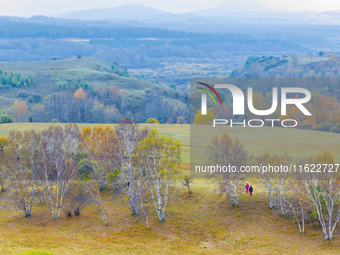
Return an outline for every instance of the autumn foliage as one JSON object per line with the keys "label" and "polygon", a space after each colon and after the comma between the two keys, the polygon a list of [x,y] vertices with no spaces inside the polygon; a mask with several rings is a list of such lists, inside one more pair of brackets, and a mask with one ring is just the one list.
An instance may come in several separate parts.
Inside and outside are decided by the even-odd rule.
{"label": "autumn foliage", "polygon": [[0,150],[3,151],[4,145],[5,147],[8,143],[8,139],[6,137],[2,136],[0,138]]}
{"label": "autumn foliage", "polygon": [[[145,209],[147,205],[154,204],[156,213],[161,222],[165,216],[164,212],[168,203],[170,190],[174,180],[179,171],[178,166],[180,159],[180,145],[177,141],[158,135],[156,130],[139,129],[138,125],[130,121],[124,120],[125,124],[119,124],[114,130],[109,127],[84,127],[81,132],[76,124],[68,124],[63,128],[57,125],[51,125],[48,129],[38,132],[31,130],[23,133],[19,131],[11,131],[8,139],[0,136],[0,148],[4,150],[0,154],[0,174],[6,179],[9,186],[8,198],[24,212],[25,217],[31,216],[37,194],[41,194],[49,208],[53,219],[59,219],[62,211],[68,217],[72,217],[72,210],[77,217],[80,213],[80,209],[90,201],[97,206],[105,224],[108,224],[105,212],[105,206],[100,194],[109,186],[120,190],[129,200],[133,215],[139,215],[139,208],[142,208],[143,214],[147,216]],[[85,181],[80,175],[80,168],[90,168],[90,173]]]}

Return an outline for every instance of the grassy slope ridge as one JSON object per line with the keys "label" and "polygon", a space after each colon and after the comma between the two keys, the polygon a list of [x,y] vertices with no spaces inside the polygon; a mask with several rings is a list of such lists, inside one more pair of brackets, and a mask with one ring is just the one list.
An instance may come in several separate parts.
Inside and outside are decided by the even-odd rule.
{"label": "grassy slope ridge", "polygon": [[[340,135],[335,133],[297,129],[281,128],[269,128],[271,127],[255,128],[244,127],[222,128],[219,127],[216,134],[220,134],[224,131],[228,132],[232,138],[239,138],[244,145],[249,154],[253,156],[259,156],[266,152],[281,154],[287,153],[293,158],[294,163],[301,159],[311,156],[315,156],[319,153],[328,150],[333,154],[337,163],[340,163]],[[182,146],[182,160],[186,163],[190,163],[190,125],[162,124],[164,125],[146,124],[141,124],[141,127],[147,126],[158,130],[161,135],[167,136],[179,140]],[[19,130],[23,131],[33,129],[40,131],[49,127],[50,123],[15,123],[11,124],[0,124],[0,136],[7,136],[11,130]],[[211,126],[206,126],[206,131],[202,133],[202,140],[209,141],[207,136],[211,135]],[[97,125],[114,127],[116,125],[102,124],[78,124],[80,128],[88,126],[92,127]],[[207,143],[200,145],[205,147],[210,145]],[[57,124],[63,126],[66,124]]]}
{"label": "grassy slope ridge", "polygon": [[[2,90],[0,96],[0,108],[9,108],[17,98],[16,95],[21,90],[38,93],[45,96],[61,92],[58,85],[63,82],[67,83],[68,78],[73,79],[69,87],[70,92],[75,92],[75,85],[77,79],[81,79],[81,83],[87,82],[93,85],[94,90],[100,87],[104,87],[112,84],[121,89],[128,91],[128,101],[130,105],[136,109],[141,105],[143,100],[135,98],[138,96],[145,97],[144,89],[149,88],[153,91],[164,96],[164,86],[131,77],[131,78],[122,77],[112,72],[111,71],[111,63],[101,59],[85,57],[78,59],[75,57],[70,59],[50,61],[23,62],[7,63],[0,63],[0,69],[9,71],[20,72],[24,78],[33,74],[35,81],[35,85],[30,87],[12,88],[9,90]],[[167,96],[168,101],[178,107],[185,107],[183,93],[166,87],[169,92]],[[56,65],[58,71],[58,75],[54,76],[54,69]],[[175,91],[180,95],[175,99]],[[98,64],[101,68],[96,68]]]}
{"label": "grassy slope ridge", "polygon": [[[32,217],[25,219],[21,211],[14,211],[3,210],[4,200],[0,204],[0,254],[16,254],[31,250],[42,250],[57,254],[196,254],[338,254],[340,245],[337,232],[331,247],[324,239],[318,223],[312,219],[306,224],[306,234],[300,234],[293,218],[282,218],[279,208],[269,211],[267,198],[261,195],[262,191],[255,179],[249,182],[256,188],[253,196],[242,194],[238,208],[233,208],[224,196],[219,197],[211,180],[200,180],[196,179],[191,186],[193,193],[189,196],[185,188],[179,182],[167,207],[165,222],[158,223],[153,206],[150,210],[150,230],[146,230],[146,223],[139,218],[131,216],[128,200],[120,194],[112,195],[111,190],[104,191],[103,195],[109,226],[105,227],[96,208],[91,206],[82,211],[79,217],[66,218],[63,214],[60,220],[52,221],[48,207],[34,206]],[[267,151],[280,153],[288,148],[288,154],[297,157],[316,154],[327,148],[335,155],[338,163],[340,159],[339,134],[294,129],[272,128],[251,129],[238,127],[226,129],[232,137],[239,137],[250,154],[257,155]],[[190,143],[190,125],[147,125],[151,128],[155,128],[163,135],[178,139],[182,144],[184,162],[189,163]],[[25,131],[32,128],[39,130],[47,128],[49,124],[16,123],[0,125],[0,136],[7,135],[13,129]],[[281,134],[285,139],[277,139]],[[0,193],[0,201],[5,196]],[[80,124],[80,128],[86,125]]]}

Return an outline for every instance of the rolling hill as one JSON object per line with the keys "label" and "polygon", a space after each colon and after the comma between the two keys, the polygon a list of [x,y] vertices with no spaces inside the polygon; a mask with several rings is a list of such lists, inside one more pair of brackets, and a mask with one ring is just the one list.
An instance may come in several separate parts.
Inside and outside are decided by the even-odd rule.
{"label": "rolling hill", "polygon": [[[117,65],[115,65],[115,70],[111,71],[111,63],[101,59],[90,58],[84,57],[79,60],[75,57],[70,59],[50,61],[23,62],[7,63],[0,63],[0,69],[9,71],[18,72],[24,77],[28,77],[30,75],[34,76],[34,85],[25,87],[16,88],[12,87],[8,90],[1,90],[0,101],[0,108],[7,109],[17,100],[21,99],[17,96],[19,91],[26,91],[30,93],[39,93],[44,97],[62,92],[63,90],[59,88],[59,84],[64,83],[67,85],[67,90],[73,93],[77,90],[75,83],[86,82],[92,85],[94,91],[101,87],[106,87],[112,85],[116,86],[120,90],[124,89],[127,93],[127,101],[130,106],[137,110],[141,108],[145,95],[145,89],[148,88],[156,94],[162,95],[171,105],[175,105],[179,108],[186,108],[185,100],[186,94],[177,90],[150,82],[130,77],[120,76],[114,72],[124,71]],[[57,70],[57,75],[55,75],[55,70]],[[37,102],[34,104],[39,104],[42,102]],[[167,90],[165,95],[164,89]]]}

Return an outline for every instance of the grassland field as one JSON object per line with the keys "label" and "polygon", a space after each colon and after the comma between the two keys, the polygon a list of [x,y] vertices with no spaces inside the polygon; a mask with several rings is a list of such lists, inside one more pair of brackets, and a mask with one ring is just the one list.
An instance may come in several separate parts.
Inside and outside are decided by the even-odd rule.
{"label": "grassland field", "polygon": [[[90,206],[81,212],[81,216],[68,218],[62,214],[61,219],[53,221],[47,206],[35,205],[31,218],[24,218],[22,212],[9,206],[4,197],[4,193],[0,194],[0,254],[40,254],[34,252],[39,250],[45,252],[41,254],[203,254],[339,254],[340,246],[340,232],[336,231],[332,246],[325,241],[318,222],[310,218],[304,234],[300,234],[297,226],[292,217],[281,217],[279,209],[269,210],[268,202],[259,185],[257,180],[249,180],[255,191],[252,197],[245,193],[241,195],[239,206],[234,209],[227,198],[218,194],[215,185],[211,180],[195,179],[192,185],[192,194],[188,194],[186,188],[179,181],[174,188],[168,205],[164,222],[160,223],[151,207],[150,229],[147,229],[145,222],[139,217],[131,216],[128,200],[114,189],[106,189],[103,194],[109,225],[105,226],[95,207]],[[340,162],[340,134],[296,129],[270,128],[253,129],[247,128],[232,128],[225,130],[233,137],[238,137],[251,155],[257,156],[267,151],[279,154],[286,151],[295,160],[309,156],[314,156],[327,148],[335,157],[337,162]],[[188,171],[187,165],[190,160],[190,125],[147,125],[151,128],[156,128],[162,135],[169,136],[180,141],[182,146],[183,171]],[[0,124],[0,136],[7,136],[11,130],[28,130],[32,128],[38,131],[45,129],[51,124],[33,123]],[[85,126],[94,126],[99,124],[79,124],[80,129]]]}
{"label": "grassland field", "polygon": [[[201,137],[205,142],[200,146],[208,147],[211,136],[226,131],[232,138],[239,138],[244,145],[249,155],[256,157],[261,155],[266,152],[281,154],[287,153],[292,157],[294,162],[301,160],[310,156],[315,156],[319,153],[328,150],[334,155],[336,162],[340,163],[340,135],[335,133],[297,129],[283,128],[275,128],[265,127],[261,128],[239,127],[219,127],[215,128],[216,132],[212,133],[210,126],[202,126],[200,129],[201,133]],[[159,125],[155,124],[140,124],[142,128],[146,126],[157,129],[160,134],[178,140],[182,146],[182,161],[186,163],[190,163],[190,125],[166,124]],[[0,125],[0,136],[8,136],[11,130],[19,130],[23,131],[33,129],[39,131],[49,128],[50,123],[14,123],[10,124],[4,124]],[[109,126],[114,128],[115,124],[78,124],[80,129],[86,126],[94,127],[98,125],[103,126]],[[63,126],[66,124],[55,124]]]}

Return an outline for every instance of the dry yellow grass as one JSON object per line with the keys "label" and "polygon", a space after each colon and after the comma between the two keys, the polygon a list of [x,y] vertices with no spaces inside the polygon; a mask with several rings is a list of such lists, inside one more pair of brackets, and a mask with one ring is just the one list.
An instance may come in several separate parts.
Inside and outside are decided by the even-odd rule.
{"label": "dry yellow grass", "polygon": [[79,217],[66,218],[63,214],[61,219],[52,221],[48,209],[44,207],[35,207],[32,217],[26,219],[20,211],[7,212],[1,207],[0,216],[0,254],[16,254],[31,250],[41,250],[50,252],[54,254],[245,254],[339,254],[340,243],[336,234],[333,244],[329,245],[322,237],[320,227],[314,222],[307,223],[306,234],[300,234],[296,225],[291,218],[286,219],[281,217],[278,211],[269,211],[266,199],[257,192],[252,197],[243,193],[238,208],[233,208],[224,197],[218,196],[211,181],[205,180],[196,180],[193,184],[193,193],[189,195],[184,187],[178,186],[167,209],[166,220],[162,223],[158,223],[155,213],[151,210],[151,230],[147,229],[144,221],[137,217],[131,216],[127,200],[122,196],[111,191],[105,191],[103,196],[105,200],[109,226],[105,226],[95,208],[91,207],[84,210]]}
{"label": "dry yellow grass", "polygon": [[[283,218],[278,210],[269,210],[267,199],[260,194],[259,187],[255,186],[255,194],[251,197],[245,194],[241,196],[240,203],[237,208],[233,208],[225,197],[221,197],[216,193],[214,184],[209,180],[195,180],[192,186],[193,191],[190,195],[186,193],[186,188],[178,184],[168,205],[166,217],[164,223],[159,223],[153,210],[151,210],[151,230],[147,229],[145,222],[139,218],[131,216],[128,202],[125,197],[110,190],[105,191],[103,195],[106,205],[106,210],[109,226],[104,225],[100,216],[94,207],[86,208],[79,217],[66,218],[63,214],[61,219],[52,221],[51,216],[47,207],[37,206],[33,208],[32,217],[25,219],[21,211],[9,210],[4,202],[0,202],[0,254],[19,254],[29,251],[40,250],[55,254],[216,254],[339,254],[340,247],[339,232],[335,233],[333,244],[329,245],[324,239],[320,227],[317,222],[311,221],[306,225],[306,234],[300,234],[297,227],[292,218]],[[153,125],[160,133],[180,140],[183,145],[183,170],[189,170],[189,125]],[[308,131],[310,135],[314,136],[310,143],[315,145],[326,146],[328,141],[340,138],[337,134]],[[39,130],[46,128],[48,124],[24,124],[0,125],[0,135],[7,135],[12,128],[24,130],[32,128]],[[302,130],[297,130],[292,139],[299,139]],[[267,137],[274,136],[274,131],[263,132]],[[250,133],[245,132],[244,137],[253,141]],[[258,154],[258,147],[255,143],[253,151]],[[236,129],[232,135],[237,135],[242,133]],[[263,143],[264,146],[276,146],[270,143]],[[290,152],[298,151],[300,148],[292,148]],[[247,149],[252,150],[252,143],[249,144]],[[0,201],[5,197],[3,192],[0,196]],[[266,151],[267,147],[259,149]],[[339,158],[340,153],[334,156]]]}

